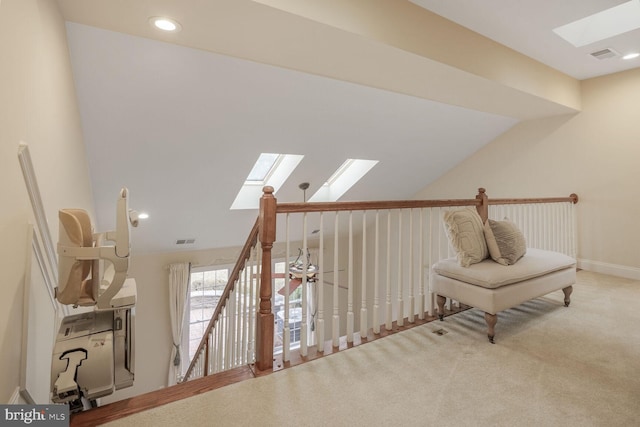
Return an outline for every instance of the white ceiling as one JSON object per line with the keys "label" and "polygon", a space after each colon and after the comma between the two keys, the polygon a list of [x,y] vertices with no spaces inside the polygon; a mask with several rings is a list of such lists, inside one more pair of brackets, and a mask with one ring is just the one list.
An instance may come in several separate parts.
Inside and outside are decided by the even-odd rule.
{"label": "white ceiling", "polygon": [[[580,80],[612,73],[638,67],[640,59],[625,61],[620,58],[625,54],[640,51],[640,29],[578,48],[573,46],[553,32],[553,29],[629,1],[625,0],[459,0],[452,1],[433,0],[409,0],[414,3],[448,19]],[[603,60],[594,58],[590,54],[606,48],[612,48],[622,55],[617,57]]]}
{"label": "white ceiling", "polygon": [[[407,199],[449,169],[517,123],[516,119],[255,62],[160,40],[164,37],[141,37],[124,25],[138,25],[126,8],[136,6],[146,17],[159,14],[152,4],[174,12],[185,27],[189,14],[199,13],[178,0],[158,0],[154,2],[115,0],[87,1],[58,0],[67,22],[68,39],[95,202],[98,230],[113,228],[116,196],[121,185],[131,189],[131,207],[149,212],[150,216],[134,233],[132,244],[136,253],[241,246],[258,212],[228,210],[257,157],[262,151],[305,155],[304,160],[277,194],[279,201],[302,201],[301,182],[311,182],[308,197],[349,157],[381,161],[340,200]],[[521,22],[520,16],[531,16],[535,31],[541,31],[542,13],[526,14],[538,10],[539,1],[470,1],[442,2],[425,0],[418,3],[483,34],[483,25],[495,32],[485,35],[576,77],[609,73],[597,62],[569,69],[564,55],[537,58],[525,44],[562,53],[562,40],[551,40],[510,32],[507,23]],[[545,1],[555,18],[546,17],[545,26],[576,15],[573,11],[587,3],[609,7],[617,1],[565,1],[560,5]],[[175,246],[176,239],[196,238],[196,244],[185,247]],[[453,4],[466,4],[473,14],[454,8]],[[485,7],[476,6],[495,3],[495,9]],[[518,3],[522,8],[505,6]]]}

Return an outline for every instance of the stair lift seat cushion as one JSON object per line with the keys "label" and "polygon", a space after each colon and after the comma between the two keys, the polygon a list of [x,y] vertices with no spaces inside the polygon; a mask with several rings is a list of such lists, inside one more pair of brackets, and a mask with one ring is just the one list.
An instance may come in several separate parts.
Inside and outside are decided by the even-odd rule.
{"label": "stair lift seat cushion", "polygon": [[[93,283],[89,277],[91,272],[92,260],[80,260],[60,254],[58,287],[56,291],[56,297],[62,304],[85,305],[95,305]],[[90,219],[86,211],[79,209],[64,209],[59,211],[60,226],[59,231],[59,245],[70,247],[93,247],[93,237]]]}
{"label": "stair lift seat cushion", "polygon": [[497,221],[489,219],[484,223],[484,233],[491,258],[495,261],[503,265],[511,265],[516,263],[526,252],[526,242],[524,236],[515,223],[507,220],[503,221]]}
{"label": "stair lift seat cushion", "polygon": [[466,208],[464,209],[454,210],[445,212],[443,216],[443,223],[451,244],[456,253],[458,264],[462,267],[467,267],[473,264],[481,262],[489,256],[489,252],[484,234],[482,219],[474,208]]}

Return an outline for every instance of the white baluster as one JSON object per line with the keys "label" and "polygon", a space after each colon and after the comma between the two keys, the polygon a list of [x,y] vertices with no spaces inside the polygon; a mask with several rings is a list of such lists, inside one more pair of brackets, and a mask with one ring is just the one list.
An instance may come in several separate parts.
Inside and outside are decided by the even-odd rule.
{"label": "white baluster", "polygon": [[307,356],[308,342],[308,334],[309,324],[307,316],[308,299],[307,290],[307,276],[308,264],[307,253],[308,249],[307,244],[307,214],[306,211],[303,215],[303,265],[302,284],[301,282],[302,290],[302,301],[300,337],[300,354],[303,356]]}
{"label": "white baluster", "polygon": [[571,219],[571,226],[572,246],[571,251],[572,249],[571,256],[577,259],[577,234],[578,230],[577,225],[577,219],[576,206],[570,201]]}
{"label": "white baluster", "polygon": [[400,208],[398,218],[398,286],[397,300],[398,306],[398,310],[396,322],[399,327],[404,326],[404,304],[403,295],[404,291],[403,276],[402,249],[402,218],[403,216],[402,211]]}
{"label": "white baluster", "polygon": [[385,327],[387,331],[392,331],[392,307],[391,284],[391,210],[387,210],[387,248],[386,271],[386,308]]}
{"label": "white baluster", "polygon": [[419,281],[418,285],[419,289],[418,304],[417,311],[418,309],[418,317],[420,320],[424,320],[425,306],[425,290],[424,286],[425,284],[424,277],[425,273],[424,250],[424,229],[423,225],[424,217],[424,209],[421,208],[419,211],[419,252],[418,256],[419,262]]}
{"label": "white baluster", "polygon": [[430,208],[427,210],[429,217],[429,222],[427,242],[428,246],[427,263],[428,267],[427,284],[428,289],[427,300],[427,310],[429,315],[432,316],[434,315],[434,295],[430,287],[431,269],[435,261],[433,255],[433,224],[434,208]]}
{"label": "white baluster", "polygon": [[375,219],[375,229],[374,268],[374,297],[373,320],[373,330],[375,334],[380,334],[379,303],[379,212],[377,209]]}
{"label": "white baluster", "polygon": [[414,278],[414,271],[413,248],[413,209],[410,209],[409,212],[409,255],[408,254],[409,262],[409,278],[408,282],[409,288],[409,304],[408,323],[415,323],[415,311]]}
{"label": "white baluster", "polygon": [[[209,358],[206,360],[208,372],[211,372],[216,369],[216,366],[223,357],[222,351],[224,347],[220,341],[217,342],[212,339],[209,345]],[[212,330],[212,333],[220,333],[220,329],[222,324],[222,317],[225,309],[221,310],[217,323],[216,321]],[[222,300],[217,303],[222,305]],[[203,351],[203,358],[205,354]]]}
{"label": "white baluster", "polygon": [[332,341],[333,347],[339,347],[339,323],[340,319],[339,312],[339,261],[338,257],[339,251],[339,214],[337,210],[335,214],[334,231],[334,261],[333,265],[334,271],[333,296],[333,307],[332,330]]}
{"label": "white baluster", "polygon": [[229,349],[228,367],[233,367],[235,359],[235,307],[236,292],[235,289],[230,294],[227,303],[229,318],[228,351]]}
{"label": "white baluster", "polygon": [[349,343],[353,342],[354,324],[353,299],[353,223],[352,219],[353,215],[353,211],[349,211],[349,237],[348,260],[348,290],[347,313],[347,342]]}
{"label": "white baluster", "polygon": [[[225,322],[224,317],[219,323],[219,327],[220,343],[218,348],[217,346],[217,351],[214,351],[212,346],[209,350],[210,358],[213,352],[215,357],[213,359],[210,359],[211,363],[209,364],[208,373],[217,372],[224,370],[225,352],[225,346],[224,342],[225,338]],[[217,358],[217,363],[214,363],[216,356]]]}
{"label": "white baluster", "polygon": [[[239,349],[238,345],[240,342],[240,334],[239,311],[240,306],[239,304],[240,298],[240,294],[239,294],[241,286],[238,286],[236,289],[233,302],[233,320],[234,324],[233,326],[234,330],[233,339],[233,356],[232,360],[233,362],[233,366],[237,366],[239,357]],[[237,284],[240,285],[240,283]]]}
{"label": "white baluster", "polygon": [[253,266],[251,270],[253,274],[250,286],[249,295],[250,306],[249,313],[249,340],[248,345],[250,358],[249,362],[255,362],[255,331],[254,327],[256,322],[255,318],[258,301],[258,294],[257,290],[260,279],[260,265],[259,261],[260,244],[258,244],[252,250],[254,259]]}
{"label": "white baluster", "polygon": [[220,315],[219,326],[220,340],[220,344],[217,351],[219,354],[219,370],[223,370],[227,359],[226,355],[227,327],[227,320],[226,316],[227,310],[225,305],[221,311]]}
{"label": "white baluster", "polygon": [[249,278],[248,275],[249,271],[248,267],[250,263],[247,261],[242,271],[242,277],[243,277],[241,286],[238,291],[239,300],[238,303],[238,335],[239,339],[238,346],[238,364],[245,364],[246,350],[245,342],[246,338],[246,328],[247,326],[245,318],[245,313],[246,309],[245,300],[247,294],[246,289]]}
{"label": "white baluster", "polygon": [[360,322],[360,335],[362,339],[367,338],[368,325],[367,318],[367,288],[368,286],[366,278],[367,267],[366,258],[366,229],[367,225],[366,220],[366,212],[364,210],[362,220],[362,266],[361,273],[362,277],[361,286],[361,299]]}
{"label": "white baluster", "polygon": [[566,236],[565,217],[565,213],[564,209],[565,205],[562,203],[558,203],[556,213],[557,217],[556,220],[558,223],[558,234],[557,239],[558,243],[558,247],[557,251],[562,253],[566,253],[565,248]]}
{"label": "white baluster", "polygon": [[320,352],[324,352],[325,331],[324,318],[324,243],[323,212],[320,212],[319,227],[320,232],[319,241],[319,257],[318,261],[319,271],[319,277],[315,284],[318,297],[317,300],[317,321],[316,325],[317,343],[317,350]]}
{"label": "white baluster", "polygon": [[564,231],[562,225],[563,225],[562,220],[562,205],[557,202],[554,206],[555,215],[554,213],[554,221],[556,225],[556,234],[555,238],[556,244],[556,248],[555,250],[559,252],[563,252],[563,246],[562,241],[564,237]]}
{"label": "white baluster", "polygon": [[291,279],[289,276],[290,248],[290,215],[288,212],[286,215],[285,235],[286,245],[286,256],[284,278],[284,285],[285,289],[284,293],[283,322],[283,330],[282,334],[283,348],[282,358],[283,356],[283,362],[290,361],[290,328],[289,324],[290,320],[290,285],[289,283]]}
{"label": "white baluster", "polygon": [[565,221],[566,233],[565,254],[571,256],[572,248],[572,219],[571,202],[567,202],[565,205]]}

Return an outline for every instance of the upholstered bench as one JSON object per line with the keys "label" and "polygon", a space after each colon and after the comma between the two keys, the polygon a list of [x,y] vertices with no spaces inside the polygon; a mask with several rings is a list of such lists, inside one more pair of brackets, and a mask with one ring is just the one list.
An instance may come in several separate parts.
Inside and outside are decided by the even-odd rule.
{"label": "upholstered bench", "polygon": [[461,267],[455,258],[441,260],[432,266],[431,289],[437,296],[439,318],[443,321],[444,307],[447,297],[485,311],[485,320],[488,326],[488,338],[493,344],[498,312],[518,305],[531,299],[562,289],[564,293],[565,306],[569,305],[572,286],[576,281],[576,260],[561,253],[529,248],[526,254],[515,265],[503,266],[489,258],[468,267]]}
{"label": "upholstered bench", "polygon": [[432,266],[430,274],[430,289],[437,297],[438,314],[441,321],[444,316],[444,307],[447,297],[473,307],[483,310],[488,328],[487,336],[493,344],[498,312],[557,290],[563,290],[565,307],[569,305],[572,286],[576,281],[576,260],[562,253],[525,247],[524,238],[515,225],[508,221],[482,220],[474,210],[461,210],[446,213],[444,217],[445,227],[457,254],[456,258],[443,259]]}

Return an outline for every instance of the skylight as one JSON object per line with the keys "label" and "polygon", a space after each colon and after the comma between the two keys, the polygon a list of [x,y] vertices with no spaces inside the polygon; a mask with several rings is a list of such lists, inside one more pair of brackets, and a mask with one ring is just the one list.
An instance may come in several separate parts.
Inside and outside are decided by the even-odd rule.
{"label": "skylight", "polygon": [[341,197],[367,173],[379,162],[376,160],[347,159],[308,201],[311,202],[327,202],[336,201]]}
{"label": "skylight", "polygon": [[267,185],[274,187],[274,194],[278,190],[290,175],[300,162],[304,156],[300,155],[269,153],[261,153],[250,172],[232,204],[230,209],[255,209],[259,208],[259,201],[262,194],[262,188]]}
{"label": "skylight", "polygon": [[576,47],[580,47],[640,28],[640,0],[632,0],[627,2],[554,29],[554,32]]}
{"label": "skylight", "polygon": [[274,168],[281,155],[273,153],[261,153],[258,159],[254,165],[247,178],[246,181],[251,182],[264,182]]}

